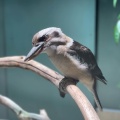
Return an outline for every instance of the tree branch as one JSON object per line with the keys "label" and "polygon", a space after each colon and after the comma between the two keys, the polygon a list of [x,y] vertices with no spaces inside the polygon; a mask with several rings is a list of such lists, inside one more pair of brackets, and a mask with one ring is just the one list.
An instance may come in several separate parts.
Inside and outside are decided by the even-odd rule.
{"label": "tree branch", "polygon": [[0,95],[0,103],[11,109],[11,110],[15,112],[13,113],[16,113],[17,117],[22,120],[50,120],[45,110],[41,110],[40,113],[41,114],[30,113],[24,110],[18,105],[10,99],[4,96]]}
{"label": "tree branch", "polygon": [[[60,81],[65,77],[47,67],[33,60],[26,62],[24,62],[25,57],[23,56],[14,56],[12,57],[8,57],[0,58],[0,67],[19,67],[21,68],[30,70],[36,73],[45,78],[54,84],[58,89]],[[75,101],[82,113],[85,120],[99,120],[99,118],[97,114],[91,104],[85,96],[77,86],[73,85],[68,85],[66,88],[67,91]]]}

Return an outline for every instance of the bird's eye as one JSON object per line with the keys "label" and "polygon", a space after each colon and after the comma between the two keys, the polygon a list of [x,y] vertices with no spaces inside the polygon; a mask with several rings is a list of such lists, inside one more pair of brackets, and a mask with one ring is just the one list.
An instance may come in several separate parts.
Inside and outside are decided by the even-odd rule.
{"label": "bird's eye", "polygon": [[43,35],[42,37],[38,38],[38,42],[42,42],[47,40],[48,36],[49,35]]}

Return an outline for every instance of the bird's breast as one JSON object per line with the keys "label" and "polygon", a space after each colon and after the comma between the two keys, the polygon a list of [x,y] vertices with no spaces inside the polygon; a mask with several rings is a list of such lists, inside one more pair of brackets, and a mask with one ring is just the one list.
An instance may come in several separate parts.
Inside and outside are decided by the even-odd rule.
{"label": "bird's breast", "polygon": [[57,68],[58,69],[67,77],[71,77],[75,79],[81,79],[87,76],[88,72],[87,73],[87,68],[86,64],[81,64],[80,61],[79,61],[73,57],[69,55],[57,54],[53,54],[55,55],[50,56],[50,58],[52,62]]}

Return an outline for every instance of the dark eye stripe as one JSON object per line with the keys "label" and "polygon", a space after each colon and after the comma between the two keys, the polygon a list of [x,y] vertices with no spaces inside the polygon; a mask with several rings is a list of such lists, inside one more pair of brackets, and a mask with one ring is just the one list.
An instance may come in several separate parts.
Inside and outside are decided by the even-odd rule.
{"label": "dark eye stripe", "polygon": [[48,38],[48,35],[43,35],[42,37],[38,38],[38,42],[42,42],[47,40],[46,39]]}
{"label": "dark eye stripe", "polygon": [[59,33],[56,31],[53,33],[54,37],[60,37]]}
{"label": "dark eye stripe", "polygon": [[50,46],[51,45],[56,45],[54,46],[64,45],[67,43],[63,42],[51,42]]}

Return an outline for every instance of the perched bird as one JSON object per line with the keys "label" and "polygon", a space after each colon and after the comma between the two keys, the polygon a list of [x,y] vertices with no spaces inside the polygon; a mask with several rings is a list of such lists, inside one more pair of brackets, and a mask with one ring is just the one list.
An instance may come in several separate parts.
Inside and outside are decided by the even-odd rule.
{"label": "perched bird", "polygon": [[89,49],[83,45],[74,40],[63,33],[60,28],[52,27],[41,30],[33,36],[33,38],[32,43],[33,47],[26,57],[25,60],[25,61],[29,61],[40,53],[46,53],[55,66],[62,72],[64,76],[68,78],[72,78],[76,80],[78,80],[86,86],[92,93],[94,97],[96,103],[99,108],[102,109],[102,107],[96,91],[96,83],[95,85],[96,80],[99,80],[105,84],[106,84],[106,81],[99,67],[98,66],[94,56],[90,49]]}

